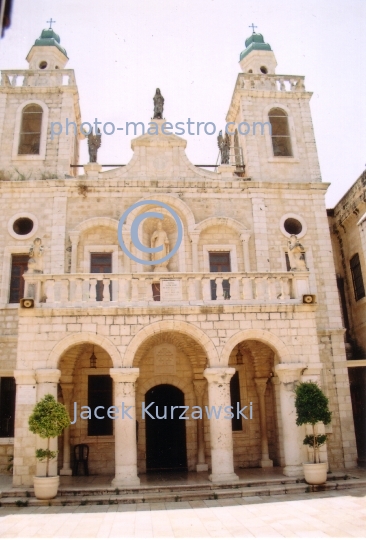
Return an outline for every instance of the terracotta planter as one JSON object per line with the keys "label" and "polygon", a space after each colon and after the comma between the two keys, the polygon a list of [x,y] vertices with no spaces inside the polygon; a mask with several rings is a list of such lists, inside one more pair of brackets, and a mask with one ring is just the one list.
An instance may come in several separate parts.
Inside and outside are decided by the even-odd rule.
{"label": "terracotta planter", "polygon": [[328,462],[324,463],[304,463],[303,465],[305,480],[308,484],[313,485],[318,485],[326,483],[327,479]]}
{"label": "terracotta planter", "polygon": [[44,500],[55,498],[57,494],[59,485],[59,476],[46,477],[42,477],[34,476],[33,478],[35,495],[37,499]]}

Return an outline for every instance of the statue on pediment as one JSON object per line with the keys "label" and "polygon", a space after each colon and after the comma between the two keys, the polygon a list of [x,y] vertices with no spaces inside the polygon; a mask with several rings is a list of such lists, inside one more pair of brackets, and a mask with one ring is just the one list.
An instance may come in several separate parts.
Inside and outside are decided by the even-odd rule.
{"label": "statue on pediment", "polygon": [[153,119],[163,119],[164,99],[159,88],[157,88],[156,91],[155,95],[153,99],[154,103],[154,114]]}
{"label": "statue on pediment", "polygon": [[92,163],[97,163],[97,152],[101,145],[101,134],[99,130],[99,128],[97,132],[94,136],[93,131],[89,133],[87,138],[88,140],[89,162]]}

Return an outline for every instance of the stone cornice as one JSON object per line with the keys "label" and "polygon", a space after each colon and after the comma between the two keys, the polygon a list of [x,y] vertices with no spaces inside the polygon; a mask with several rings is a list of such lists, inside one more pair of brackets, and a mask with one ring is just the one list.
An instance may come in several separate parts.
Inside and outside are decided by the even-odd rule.
{"label": "stone cornice", "polygon": [[[68,307],[64,308],[36,308],[24,310],[19,310],[19,319],[25,318],[67,316],[76,316],[80,317],[84,316],[105,315],[113,316],[130,315],[166,315],[170,316],[179,315],[204,314],[257,313],[282,313],[315,312],[317,308],[317,304],[276,304],[253,305],[204,306],[146,306],[106,307],[98,307],[72,308]],[[65,278],[69,275],[65,273]]]}
{"label": "stone cornice", "polygon": [[42,191],[43,196],[52,190],[56,191],[58,196],[67,195],[74,192],[77,194],[80,182],[86,185],[89,189],[87,196],[97,193],[98,197],[107,191],[111,192],[118,191],[119,193],[135,191],[137,189],[143,189],[151,193],[174,193],[179,195],[185,189],[192,193],[205,193],[212,190],[213,194],[224,192],[261,192],[281,189],[299,191],[309,190],[314,191],[326,191],[330,184],[323,182],[310,182],[306,183],[294,182],[269,182],[234,179],[228,181],[219,179],[215,180],[209,179],[201,180],[197,178],[179,179],[162,179],[154,180],[154,186],[151,181],[131,178],[125,178],[109,180],[95,180],[76,177],[75,179],[10,181],[0,181],[0,192],[14,191],[18,189],[23,193],[27,191]]}

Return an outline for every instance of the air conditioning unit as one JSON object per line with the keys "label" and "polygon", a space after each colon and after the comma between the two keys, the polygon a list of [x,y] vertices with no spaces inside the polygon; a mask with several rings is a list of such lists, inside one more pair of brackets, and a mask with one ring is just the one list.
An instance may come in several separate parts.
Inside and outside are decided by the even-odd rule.
{"label": "air conditioning unit", "polygon": [[30,298],[24,298],[20,300],[20,307],[28,309],[34,307],[34,299]]}
{"label": "air conditioning unit", "polygon": [[303,303],[306,304],[315,304],[316,300],[316,296],[311,294],[304,294],[303,297]]}

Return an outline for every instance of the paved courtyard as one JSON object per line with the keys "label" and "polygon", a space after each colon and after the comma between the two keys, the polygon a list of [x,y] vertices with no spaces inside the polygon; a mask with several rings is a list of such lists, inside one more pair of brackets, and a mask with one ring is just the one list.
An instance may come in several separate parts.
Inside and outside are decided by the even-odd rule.
{"label": "paved courtyard", "polygon": [[112,538],[123,537],[148,538],[153,537],[298,537],[366,537],[366,489],[352,489],[342,491],[263,497],[248,497],[240,499],[229,499],[183,502],[99,506],[95,505],[88,506],[4,508],[0,508],[0,537],[5,538],[43,537],[74,538],[86,537],[97,538],[108,537]]}

